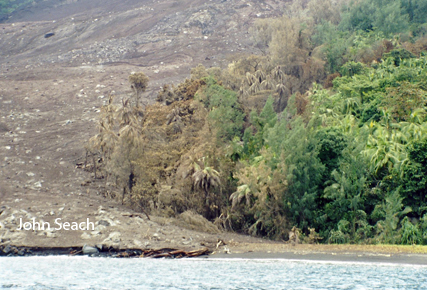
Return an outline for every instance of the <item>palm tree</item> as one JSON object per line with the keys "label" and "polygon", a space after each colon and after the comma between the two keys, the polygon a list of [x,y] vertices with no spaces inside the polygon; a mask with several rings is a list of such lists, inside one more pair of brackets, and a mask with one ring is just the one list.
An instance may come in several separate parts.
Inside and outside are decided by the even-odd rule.
{"label": "palm tree", "polygon": [[405,148],[405,140],[403,135],[395,130],[389,131],[385,128],[381,126],[378,126],[373,134],[369,135],[366,149],[361,153],[368,158],[372,171],[377,175],[381,170],[386,169],[390,172],[394,170],[401,174],[400,170],[402,165],[408,161],[408,157]]}
{"label": "palm tree", "polygon": [[287,97],[289,93],[289,90],[284,84],[280,83],[276,86],[276,92],[278,95],[276,102],[276,111],[279,112],[283,111],[284,107],[285,109],[287,105]]}
{"label": "palm tree", "polygon": [[275,82],[274,81],[270,75],[268,75],[261,83],[261,87],[265,90],[273,90],[275,86]]}
{"label": "palm tree", "polygon": [[239,92],[240,101],[242,101],[248,98],[249,97],[249,93],[248,92],[243,86],[241,86]]}
{"label": "palm tree", "polygon": [[[382,108],[381,111],[382,117],[380,121],[382,127],[388,131],[392,128],[393,122],[393,117],[390,111],[385,109],[386,108]],[[378,125],[377,128],[379,128]]]}
{"label": "palm tree", "polygon": [[195,171],[192,176],[194,186],[197,188],[201,189],[205,192],[206,198],[208,195],[210,190],[215,188],[219,188],[221,185],[220,176],[219,178],[220,173],[211,167],[207,166],[205,166],[202,170],[202,168],[199,164],[195,163],[194,162],[195,170]]}
{"label": "palm tree", "polygon": [[135,146],[139,146],[140,145],[142,141],[140,137],[142,133],[140,128],[138,127],[133,124],[129,124],[127,125],[126,125],[120,129],[118,134],[121,138],[125,138],[125,139],[129,145]]}
{"label": "palm tree", "polygon": [[286,94],[285,93],[289,92],[289,89],[283,84],[281,83],[276,86],[276,92],[278,93],[280,97],[282,97]]}
{"label": "palm tree", "polygon": [[360,105],[360,101],[358,97],[354,97],[352,98],[347,98],[343,100],[343,113],[346,114],[351,114],[351,113],[356,111]]}
{"label": "palm tree", "polygon": [[114,96],[110,94],[108,104],[103,106],[101,109],[101,115],[99,123],[99,133],[89,139],[88,150],[91,152],[98,150],[100,151],[102,155],[108,159],[110,155],[118,140],[118,136],[114,131],[115,119],[118,111],[117,106],[113,104]]}
{"label": "palm tree", "polygon": [[266,74],[261,70],[257,70],[255,73],[256,80],[260,83],[262,83],[266,78]]}
{"label": "palm tree", "polygon": [[281,69],[280,65],[279,67],[278,65],[277,67],[273,69],[272,74],[273,78],[278,82],[282,84],[285,77],[285,75]]}
{"label": "palm tree", "polygon": [[255,83],[257,82],[257,80],[255,76],[248,72],[246,74],[246,82],[248,86],[250,86]]}
{"label": "palm tree", "polygon": [[348,114],[350,115],[345,115],[342,119],[340,118],[333,118],[332,123],[340,128],[344,134],[349,135],[356,135],[359,133],[356,133],[359,128],[357,119],[352,115]]}
{"label": "palm tree", "polygon": [[102,119],[99,124],[100,128],[100,133],[91,138],[90,139],[89,141],[93,149],[94,148],[99,148],[104,156],[109,157],[109,155],[113,149],[116,145],[118,140],[118,136],[117,135],[113,130],[111,124],[107,123],[105,123]]}
{"label": "palm tree", "polygon": [[181,116],[180,118],[181,113],[181,109],[178,107],[177,107],[173,109],[170,114],[168,114],[166,118],[167,118],[167,125],[171,124],[172,123],[178,121],[176,120],[181,120]]}
{"label": "palm tree", "polygon": [[250,188],[249,185],[245,184],[238,186],[236,191],[233,193],[231,195],[229,199],[232,201],[232,208],[234,208],[237,206],[236,205],[240,204],[243,199],[244,198],[245,198],[247,207],[250,207],[250,198],[252,193]]}
{"label": "palm tree", "polygon": [[259,92],[261,88],[259,87],[262,85],[258,82],[253,83],[249,88],[249,92],[252,94],[255,94]]}
{"label": "palm tree", "polygon": [[119,131],[117,135],[121,138],[125,138],[128,143],[134,145],[139,145],[141,140],[142,133],[140,123],[138,119],[139,110],[137,106],[135,110],[129,106],[129,100],[125,100],[127,101],[122,101],[122,106],[117,112],[120,118],[119,123]]}
{"label": "palm tree", "polygon": [[129,80],[131,87],[134,91],[135,100],[136,106],[137,108],[139,105],[139,100],[141,96],[142,93],[145,92],[149,82],[149,79],[144,73],[140,72],[138,73],[134,73],[129,76]]}
{"label": "palm tree", "polygon": [[[210,195],[211,191],[216,188],[221,189],[221,185],[220,176],[219,172],[213,168],[208,166],[201,167],[198,163],[194,163],[194,169],[195,171],[192,176],[193,184],[194,188],[199,189],[204,191],[205,195],[205,214],[204,212],[205,218],[212,217],[212,213],[215,217],[219,217],[220,210],[218,201],[220,196],[215,196]],[[202,164],[204,165],[204,160]]]}
{"label": "palm tree", "polygon": [[411,114],[408,121],[404,122],[400,122],[395,126],[400,130],[403,135],[405,135],[408,140],[408,142],[417,141],[423,138],[427,132],[427,123],[424,121],[426,113],[423,108],[418,108]]}

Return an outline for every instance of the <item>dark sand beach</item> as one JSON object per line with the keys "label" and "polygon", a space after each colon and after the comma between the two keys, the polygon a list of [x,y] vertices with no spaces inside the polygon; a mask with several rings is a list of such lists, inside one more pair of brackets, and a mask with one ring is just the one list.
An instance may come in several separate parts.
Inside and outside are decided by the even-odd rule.
{"label": "dark sand beach", "polygon": [[223,253],[207,256],[207,258],[212,259],[222,258],[231,259],[275,259],[298,260],[308,261],[331,262],[362,263],[382,263],[397,264],[420,265],[427,266],[427,255],[423,254],[383,254],[361,253],[300,253],[286,252],[276,253],[254,252],[246,252],[248,253],[226,254]]}

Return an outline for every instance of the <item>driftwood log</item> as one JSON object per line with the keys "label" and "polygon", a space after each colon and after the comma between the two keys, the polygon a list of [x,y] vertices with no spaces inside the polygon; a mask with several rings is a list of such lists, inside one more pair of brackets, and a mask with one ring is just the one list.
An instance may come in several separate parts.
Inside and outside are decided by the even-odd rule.
{"label": "driftwood log", "polygon": [[154,250],[144,250],[140,257],[144,258],[148,257],[153,258],[176,258],[195,257],[209,254],[208,248],[204,248],[192,251],[188,251],[165,248],[162,249]]}

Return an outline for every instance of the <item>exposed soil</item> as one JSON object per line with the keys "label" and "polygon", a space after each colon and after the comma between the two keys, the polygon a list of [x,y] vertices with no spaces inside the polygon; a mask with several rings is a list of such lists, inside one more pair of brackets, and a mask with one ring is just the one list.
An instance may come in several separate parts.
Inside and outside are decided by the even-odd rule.
{"label": "exposed soil", "polygon": [[[200,63],[207,67],[228,65],[227,57],[237,54],[259,53],[252,45],[248,32],[249,25],[257,18],[281,15],[283,1],[228,0],[218,1],[187,0],[183,1],[161,0],[157,1],[135,0],[122,1],[106,0],[69,0],[60,2],[49,0],[17,12],[0,26],[0,245],[55,248],[78,247],[101,244],[118,249],[143,249],[168,248],[192,250],[206,247],[216,253],[272,252],[293,252],[300,253],[325,251],[332,254],[335,249],[299,245],[295,246],[215,230],[197,231],[194,225],[182,226],[182,220],[151,216],[150,220],[103,195],[103,180],[95,180],[91,174],[75,167],[76,163],[84,161],[84,143],[96,133],[99,109],[113,92],[119,100],[131,94],[127,79],[131,71],[144,71],[151,81],[145,96],[146,103],[152,102],[161,86],[167,83],[178,83],[189,76],[190,69]],[[18,231],[20,219],[50,222],[54,227],[54,220],[60,217],[63,222],[84,222],[88,218],[96,225],[92,231],[50,230]]]}

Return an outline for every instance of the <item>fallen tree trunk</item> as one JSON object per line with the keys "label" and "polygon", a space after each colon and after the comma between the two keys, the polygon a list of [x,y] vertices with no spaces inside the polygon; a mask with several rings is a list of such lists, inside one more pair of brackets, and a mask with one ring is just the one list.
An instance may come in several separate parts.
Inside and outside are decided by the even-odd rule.
{"label": "fallen tree trunk", "polygon": [[208,248],[204,248],[188,252],[183,250],[179,250],[167,248],[162,248],[164,249],[150,250],[144,250],[140,257],[145,258],[149,257],[150,258],[176,258],[195,257],[209,254]]}

